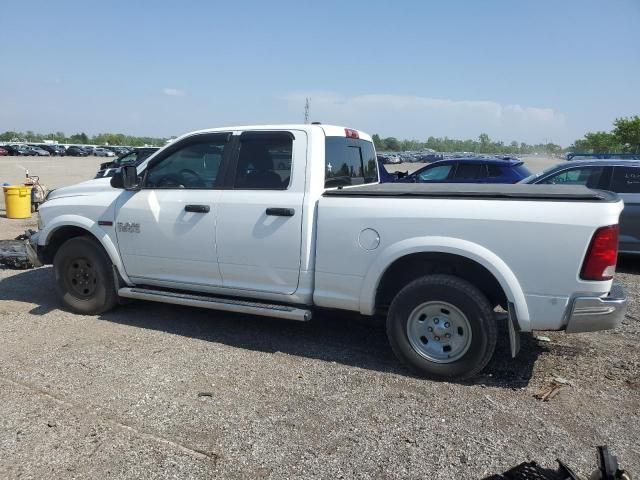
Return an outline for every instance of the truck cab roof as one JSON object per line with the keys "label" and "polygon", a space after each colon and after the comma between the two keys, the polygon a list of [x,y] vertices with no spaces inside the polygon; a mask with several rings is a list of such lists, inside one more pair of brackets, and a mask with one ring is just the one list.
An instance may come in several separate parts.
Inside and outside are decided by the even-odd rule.
{"label": "truck cab roof", "polygon": [[319,124],[271,124],[267,125],[251,125],[224,127],[219,127],[208,129],[204,129],[189,133],[177,138],[174,142],[184,137],[196,134],[236,131],[267,131],[274,130],[278,131],[285,130],[301,130],[309,132],[314,131],[323,131],[325,136],[332,137],[343,137],[347,136],[345,131],[354,132],[358,135],[352,138],[359,138],[366,141],[372,141],[372,137],[368,134],[362,131],[342,126]]}

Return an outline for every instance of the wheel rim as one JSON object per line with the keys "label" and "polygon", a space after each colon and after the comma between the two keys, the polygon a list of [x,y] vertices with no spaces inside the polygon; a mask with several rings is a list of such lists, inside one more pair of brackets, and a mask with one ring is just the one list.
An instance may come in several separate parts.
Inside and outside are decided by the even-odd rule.
{"label": "wheel rim", "polygon": [[412,347],[419,355],[428,360],[437,363],[451,363],[461,358],[468,350],[471,343],[472,333],[469,321],[460,309],[448,303],[439,301],[434,301],[421,304],[411,312],[407,325],[407,336]]}
{"label": "wheel rim", "polygon": [[96,290],[97,286],[97,274],[94,265],[85,258],[78,258],[70,261],[66,270],[65,279],[71,293],[78,298],[84,299],[92,297]]}

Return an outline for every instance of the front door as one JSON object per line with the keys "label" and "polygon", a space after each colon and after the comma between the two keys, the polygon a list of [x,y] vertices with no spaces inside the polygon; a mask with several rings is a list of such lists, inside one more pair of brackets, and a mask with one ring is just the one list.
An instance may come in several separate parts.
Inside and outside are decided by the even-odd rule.
{"label": "front door", "polygon": [[219,263],[224,287],[272,293],[291,294],[297,290],[300,270],[303,204],[305,188],[307,139],[305,132],[293,131],[259,132],[243,132],[239,137],[238,147],[233,164],[229,169],[227,187],[222,193],[216,231]]}
{"label": "front door", "polygon": [[165,284],[170,286],[193,285],[222,286],[222,280],[217,260],[215,232],[221,192],[220,187],[224,155],[230,134],[196,134],[178,142],[155,157],[149,162],[143,174],[143,188],[135,192],[123,192],[117,205],[116,228],[119,248],[126,272],[135,281],[140,283]]}

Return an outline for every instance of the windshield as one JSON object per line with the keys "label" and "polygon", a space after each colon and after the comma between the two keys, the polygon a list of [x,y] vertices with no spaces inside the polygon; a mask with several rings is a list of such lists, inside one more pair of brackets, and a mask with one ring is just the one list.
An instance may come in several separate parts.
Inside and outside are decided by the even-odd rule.
{"label": "windshield", "polygon": [[557,167],[557,165],[552,165],[554,166],[548,167],[540,172],[532,174],[528,176],[519,182],[517,183],[531,183],[536,179],[537,179],[550,172],[554,171]]}

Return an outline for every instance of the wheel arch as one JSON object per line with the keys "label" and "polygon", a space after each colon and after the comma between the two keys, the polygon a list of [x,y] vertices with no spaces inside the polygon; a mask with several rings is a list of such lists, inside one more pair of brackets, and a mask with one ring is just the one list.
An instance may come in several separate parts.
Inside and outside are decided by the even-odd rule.
{"label": "wheel arch", "polygon": [[360,297],[360,310],[362,314],[371,315],[384,309],[384,303],[397,293],[402,287],[420,276],[431,273],[448,273],[456,275],[473,283],[495,304],[500,304],[505,301],[514,305],[517,318],[523,331],[530,331],[530,320],[524,293],[515,275],[502,259],[485,247],[469,241],[446,237],[420,237],[401,241],[388,247],[382,252],[368,270],[363,281]]}
{"label": "wheel arch", "polygon": [[51,264],[56,252],[64,242],[72,238],[80,236],[88,236],[94,239],[103,247],[111,261],[116,268],[122,280],[129,284],[131,283],[127,276],[120,258],[118,250],[111,237],[95,222],[84,217],[72,216],[64,216],[68,218],[60,217],[43,231],[41,231],[38,239],[39,249],[42,249],[42,259],[44,264]]}

